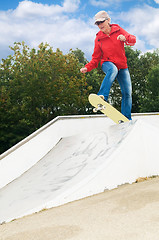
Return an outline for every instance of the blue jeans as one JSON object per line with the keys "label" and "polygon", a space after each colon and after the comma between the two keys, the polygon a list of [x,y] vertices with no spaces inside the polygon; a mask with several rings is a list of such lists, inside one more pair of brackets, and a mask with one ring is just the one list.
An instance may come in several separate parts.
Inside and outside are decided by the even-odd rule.
{"label": "blue jeans", "polygon": [[131,120],[131,116],[132,100],[132,89],[131,80],[128,68],[118,70],[118,68],[111,62],[104,62],[102,65],[102,69],[103,71],[106,75],[101,85],[98,95],[103,95],[107,102],[110,90],[110,89],[116,77],[118,81],[121,89],[122,97],[121,109],[121,113],[125,116],[130,120]]}

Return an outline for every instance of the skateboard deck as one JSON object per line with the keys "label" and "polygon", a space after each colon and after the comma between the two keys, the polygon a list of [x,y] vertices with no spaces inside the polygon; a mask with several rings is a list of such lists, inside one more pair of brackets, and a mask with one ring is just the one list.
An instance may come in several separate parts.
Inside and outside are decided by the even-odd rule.
{"label": "skateboard deck", "polygon": [[114,121],[114,122],[118,124],[123,122],[127,122],[130,120],[127,118],[116,109],[96,94],[90,94],[88,99],[89,99],[90,104],[95,107],[93,110],[93,112],[101,111],[103,113],[108,117]]}

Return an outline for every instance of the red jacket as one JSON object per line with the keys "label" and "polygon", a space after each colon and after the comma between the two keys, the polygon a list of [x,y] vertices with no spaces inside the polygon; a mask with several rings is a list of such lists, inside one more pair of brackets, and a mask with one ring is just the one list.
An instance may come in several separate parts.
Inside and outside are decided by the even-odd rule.
{"label": "red jacket", "polygon": [[127,68],[127,59],[125,55],[124,42],[117,40],[117,37],[121,34],[125,36],[126,38],[126,45],[130,45],[133,46],[136,42],[136,37],[130,34],[120,27],[119,25],[115,24],[111,24],[111,31],[109,35],[109,36],[100,31],[96,34],[95,44],[94,51],[92,56],[92,60],[87,64],[84,66],[86,67],[88,72],[95,68],[99,67],[98,66],[99,61],[101,60],[101,64],[102,66],[103,62],[108,61],[112,62],[116,65],[118,69],[123,69]]}

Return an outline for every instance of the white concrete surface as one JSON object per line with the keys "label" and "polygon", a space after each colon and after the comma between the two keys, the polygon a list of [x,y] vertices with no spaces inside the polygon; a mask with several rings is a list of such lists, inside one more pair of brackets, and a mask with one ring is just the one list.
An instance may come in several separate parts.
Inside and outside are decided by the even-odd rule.
{"label": "white concrete surface", "polygon": [[75,116],[69,117],[58,117],[47,124],[13,147],[0,156],[0,188],[4,187],[4,186],[18,177],[33,166],[55,146],[61,138],[78,134],[81,132],[84,132],[93,128],[99,129],[102,128],[106,129],[108,125],[114,124],[110,119],[100,116],[95,118],[90,116]]}
{"label": "white concrete surface", "polygon": [[0,181],[1,185],[0,194],[0,223],[24,216],[31,213],[39,211],[44,208],[48,208],[61,205],[68,202],[79,199],[102,192],[106,189],[112,189],[122,184],[134,182],[138,177],[143,177],[155,175],[159,175],[158,147],[159,135],[159,115],[135,115],[132,122],[116,125],[109,119],[103,116],[90,117],[85,116],[62,118],[58,118],[49,123],[1,156],[0,165]]}

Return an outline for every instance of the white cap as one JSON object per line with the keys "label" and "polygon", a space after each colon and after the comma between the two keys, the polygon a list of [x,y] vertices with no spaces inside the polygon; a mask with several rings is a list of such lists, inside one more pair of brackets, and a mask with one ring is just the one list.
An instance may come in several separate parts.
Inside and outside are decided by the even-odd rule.
{"label": "white cap", "polygon": [[95,16],[95,23],[99,21],[103,21],[110,18],[107,12],[105,11],[102,11],[98,12]]}

